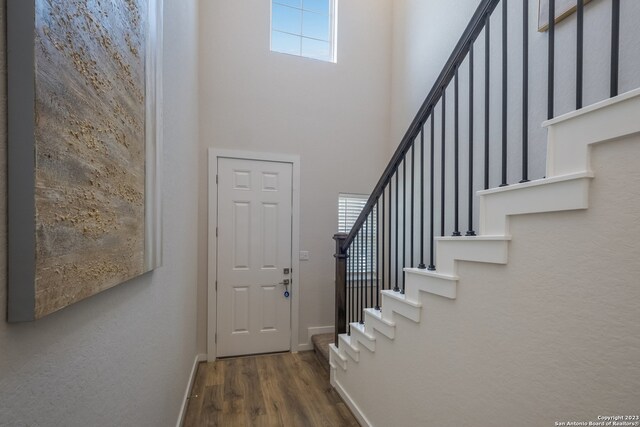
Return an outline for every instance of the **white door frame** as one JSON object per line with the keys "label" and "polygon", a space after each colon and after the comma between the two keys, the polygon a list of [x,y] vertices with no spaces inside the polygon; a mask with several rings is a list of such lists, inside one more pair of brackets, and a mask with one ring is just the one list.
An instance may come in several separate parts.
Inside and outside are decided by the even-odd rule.
{"label": "white door frame", "polygon": [[300,155],[273,153],[266,153],[236,150],[209,148],[208,158],[208,269],[207,350],[207,361],[214,361],[216,356],[216,345],[215,336],[217,328],[216,312],[217,302],[217,296],[215,284],[217,276],[217,239],[215,235],[215,231],[217,224],[217,214],[218,210],[216,177],[218,173],[218,158],[232,158],[236,159],[292,163],[292,253],[291,322],[291,352],[297,352],[299,344],[299,304],[300,298],[299,259],[300,215]]}

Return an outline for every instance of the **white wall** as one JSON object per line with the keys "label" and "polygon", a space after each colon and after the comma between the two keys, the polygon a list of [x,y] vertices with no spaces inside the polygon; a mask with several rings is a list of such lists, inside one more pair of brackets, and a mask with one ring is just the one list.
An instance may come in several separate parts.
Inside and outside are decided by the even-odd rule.
{"label": "white wall", "polygon": [[428,93],[480,1],[476,0],[459,0],[454,2],[414,0],[395,0],[393,8],[392,92],[391,128],[390,149],[395,149]]}
{"label": "white wall", "polygon": [[200,84],[200,168],[198,332],[199,350],[206,349],[207,208],[206,151],[210,147],[267,152],[298,154],[301,158],[301,226],[300,249],[310,251],[310,260],[300,263],[300,309],[299,338],[301,343],[307,342],[307,328],[334,324],[334,244],[332,237],[337,228],[337,201],[339,192],[370,193],[388,159],[386,147],[389,127],[391,22],[391,0],[343,0],[339,5],[337,64],[322,62],[269,52],[270,1],[221,1],[203,1],[201,7]]}
{"label": "white wall", "polygon": [[640,378],[640,328],[637,305],[640,295],[640,246],[636,240],[640,230],[640,172],[636,164],[640,155],[640,136],[636,135],[623,140],[593,145],[592,164],[595,175],[590,187],[589,208],[585,210],[514,216],[510,219],[511,240],[507,265],[458,262],[457,300],[422,293],[422,316],[419,324],[396,315],[395,339],[391,341],[378,333],[375,354],[361,348],[358,365],[349,358],[347,372],[337,369],[338,380],[374,426],[553,426],[556,421],[597,421],[598,416],[637,413]]}
{"label": "white wall", "polygon": [[[164,214],[164,266],[154,272],[111,289],[33,323],[12,325],[0,320],[0,425],[82,426],[167,426],[175,424],[196,351],[195,310],[197,270],[196,221],[198,165],[197,86],[197,0],[165,0],[164,93],[164,180],[162,193]],[[1,176],[6,177],[6,99],[5,30],[0,32],[0,146]],[[0,312],[6,312],[6,178],[0,181]],[[4,30],[4,1],[2,1],[1,26]]]}

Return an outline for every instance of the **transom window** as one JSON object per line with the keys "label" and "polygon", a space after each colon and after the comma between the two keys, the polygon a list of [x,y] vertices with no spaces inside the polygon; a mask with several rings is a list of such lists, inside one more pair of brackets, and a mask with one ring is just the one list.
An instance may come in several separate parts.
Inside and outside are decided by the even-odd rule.
{"label": "transom window", "polygon": [[336,62],[335,47],[335,12],[337,0],[272,0],[271,29],[271,51],[331,62]]}

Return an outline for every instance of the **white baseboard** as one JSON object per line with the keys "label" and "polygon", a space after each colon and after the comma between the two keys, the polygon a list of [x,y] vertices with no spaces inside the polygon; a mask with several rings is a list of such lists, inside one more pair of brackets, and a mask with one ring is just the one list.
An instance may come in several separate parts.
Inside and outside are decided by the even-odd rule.
{"label": "white baseboard", "polygon": [[318,334],[333,333],[335,329],[334,326],[323,326],[319,327],[309,327],[308,330],[307,343],[300,343],[298,346],[297,351],[306,351],[313,350],[313,345],[311,341],[311,337]]}
{"label": "white baseboard", "polygon": [[344,389],[336,379],[332,376],[331,384],[338,393],[349,408],[354,416],[362,427],[372,427],[372,425],[348,393]]}
{"label": "white baseboard", "polygon": [[185,417],[188,404],[188,399],[190,395],[197,371],[198,365],[201,362],[207,361],[207,354],[197,354],[194,361],[185,392],[179,414],[177,422],[176,427],[181,427]]}

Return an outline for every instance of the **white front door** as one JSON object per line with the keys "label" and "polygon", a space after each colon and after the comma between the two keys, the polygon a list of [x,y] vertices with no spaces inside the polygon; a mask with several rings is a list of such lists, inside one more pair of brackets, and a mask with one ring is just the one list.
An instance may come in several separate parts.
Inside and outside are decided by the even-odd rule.
{"label": "white front door", "polygon": [[292,210],[292,164],[276,162],[225,158],[218,158],[217,273],[218,288],[217,299],[217,357],[284,351],[290,350],[291,320],[291,297],[284,294],[287,289],[291,293],[291,283],[287,287],[283,282],[291,280]]}

